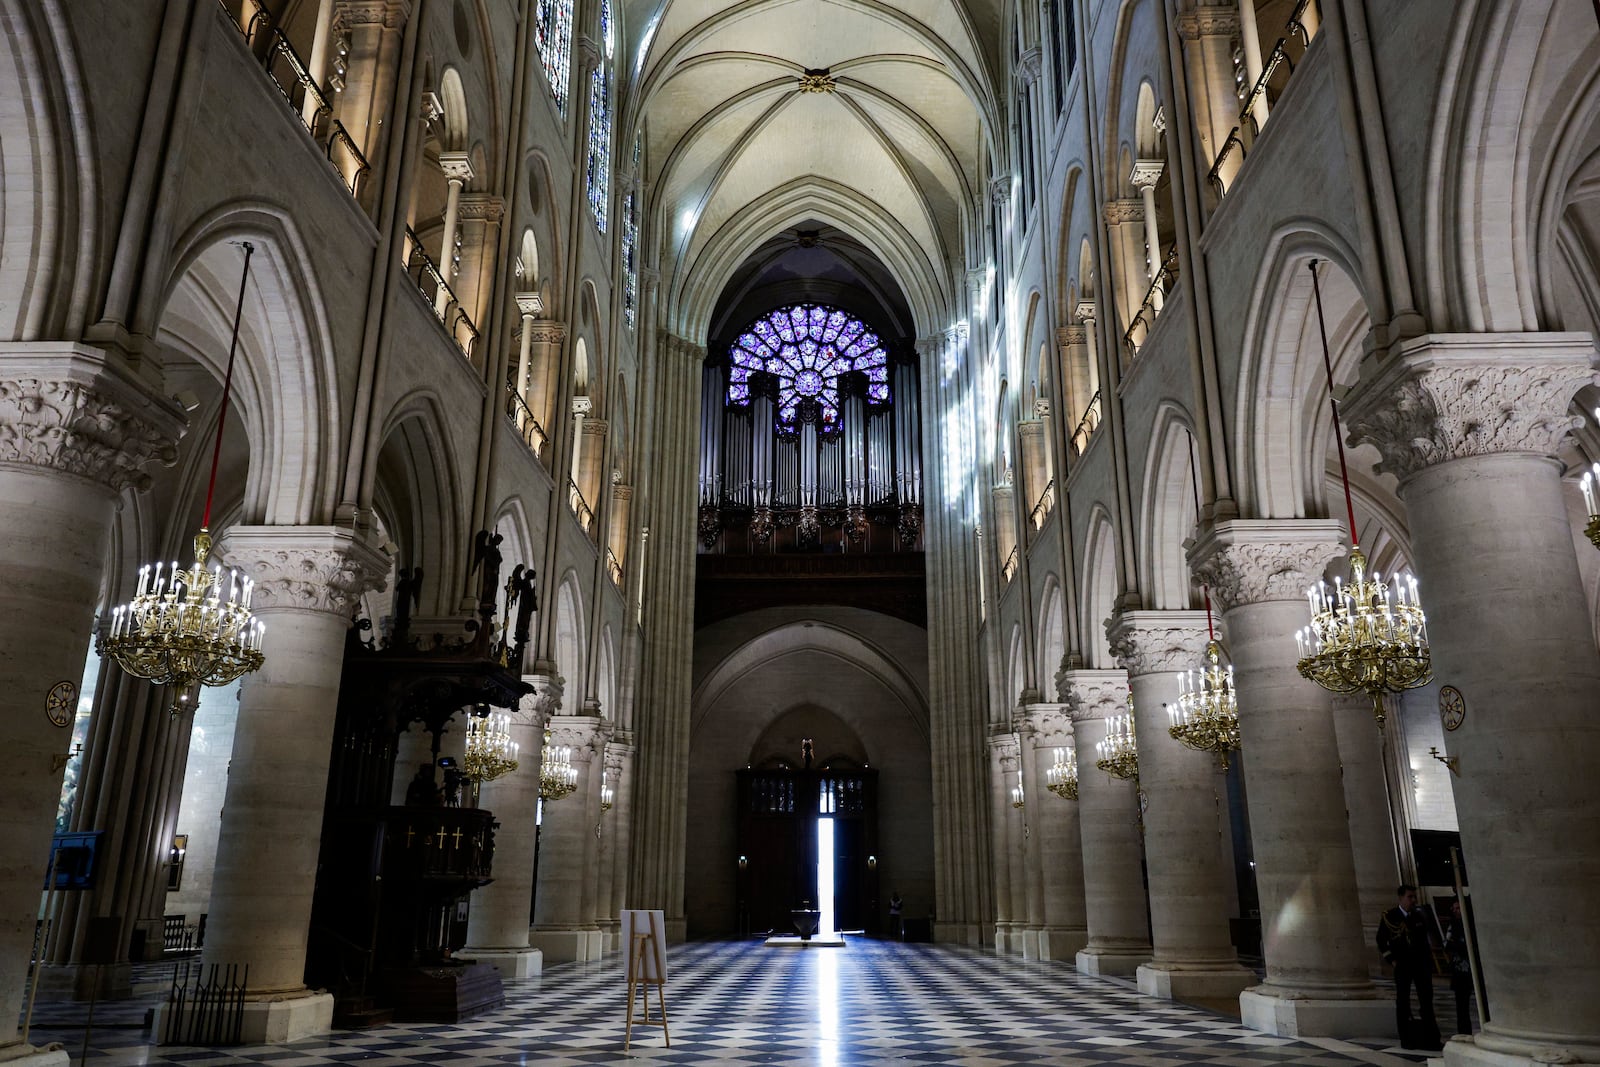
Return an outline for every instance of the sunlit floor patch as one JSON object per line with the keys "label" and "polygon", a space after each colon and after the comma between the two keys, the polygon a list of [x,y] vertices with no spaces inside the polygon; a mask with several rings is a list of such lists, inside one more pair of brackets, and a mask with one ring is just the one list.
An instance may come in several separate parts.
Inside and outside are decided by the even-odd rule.
{"label": "sunlit floor patch", "polygon": [[[621,1053],[626,995],[619,959],[550,967],[541,978],[508,984],[505,1009],[458,1025],[412,1024],[338,1033],[285,1046],[206,1049],[148,1046],[148,1036],[135,1029],[96,1031],[88,1062],[99,1067],[238,1067],[249,1064],[300,1067],[358,1063],[373,1067],[492,1067],[508,1063],[559,1067],[607,1063],[762,1064],[829,1067],[858,1064],[924,1064],[1173,1067],[1212,1065],[1219,1067],[1335,1067],[1357,1063],[1394,1064],[1396,1059],[1352,1045],[1331,1048],[1258,1034],[1207,1011],[1141,996],[1128,984],[1079,976],[1067,963],[1028,963],[971,949],[852,939],[846,952],[773,952],[758,941],[693,943],[671,950],[666,1000],[673,1047],[664,1048],[659,1032],[636,1033],[630,1054]],[[49,1030],[35,1026],[34,1042],[62,1041],[76,1054],[83,1032],[73,1028],[73,1009],[61,1005],[46,1014]],[[117,1018],[133,1017],[136,1005],[120,1002]]]}

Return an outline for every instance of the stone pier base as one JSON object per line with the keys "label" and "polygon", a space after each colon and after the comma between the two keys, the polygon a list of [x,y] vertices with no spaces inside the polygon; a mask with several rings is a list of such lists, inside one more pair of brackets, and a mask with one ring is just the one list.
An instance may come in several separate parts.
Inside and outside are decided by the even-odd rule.
{"label": "stone pier base", "polygon": [[1258,982],[1257,975],[1242,966],[1188,966],[1169,964],[1147,963],[1137,969],[1137,981],[1140,992],[1146,995],[1171,1000],[1183,1000],[1200,998],[1215,999],[1227,999],[1237,996]]}
{"label": "stone pier base", "polygon": [[1396,1037],[1394,1004],[1391,997],[1317,998],[1313,996],[1293,996],[1286,992],[1259,986],[1240,993],[1241,1022],[1248,1028],[1281,1037]]}
{"label": "stone pier base", "polygon": [[474,948],[469,947],[454,953],[455,958],[475,961],[493,966],[504,980],[523,979],[539,976],[542,972],[543,953],[537,948],[512,949]]}
{"label": "stone pier base", "polygon": [[1135,975],[1141,965],[1150,960],[1150,950],[1103,948],[1090,947],[1079,951],[1076,956],[1076,968],[1079,973],[1090,976],[1109,976],[1126,977]]}

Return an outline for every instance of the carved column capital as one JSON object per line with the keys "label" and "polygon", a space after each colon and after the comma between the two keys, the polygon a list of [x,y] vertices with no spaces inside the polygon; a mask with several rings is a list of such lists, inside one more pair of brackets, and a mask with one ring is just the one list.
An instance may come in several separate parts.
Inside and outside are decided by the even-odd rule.
{"label": "carved column capital", "polygon": [[0,465],[41,468],[85,478],[119,494],[124,488],[148,489],[152,478],[142,468],[153,459],[169,467],[177,457],[176,443],[186,423],[182,408],[173,400],[160,396],[121,363],[90,347],[19,343],[0,345],[8,380],[0,381]]}
{"label": "carved column capital", "polygon": [[566,339],[566,327],[564,323],[551,320],[536,320],[528,326],[530,344],[542,344],[559,346]]}
{"label": "carved column capital", "polygon": [[534,673],[523,676],[523,680],[534,686],[534,692],[523,697],[519,711],[532,717],[541,731],[560,710],[564,693],[564,679],[557,673]]}
{"label": "carved column capital", "polygon": [[476,176],[468,153],[446,151],[439,154],[439,167],[447,181],[464,184],[470,181]]}
{"label": "carved column capital", "polygon": [[1501,453],[1555,454],[1562,438],[1583,420],[1568,413],[1572,399],[1584,385],[1600,380],[1593,370],[1594,344],[1586,333],[1424,335],[1402,343],[1395,354],[1369,363],[1343,409],[1352,444],[1372,443],[1383,457],[1375,470],[1397,475],[1402,482],[1424,469],[1456,459]]}
{"label": "carved column capital", "polygon": [[1080,324],[1058,328],[1056,332],[1058,345],[1067,346],[1082,345],[1086,344],[1086,332],[1084,327]]}
{"label": "carved column capital", "polygon": [[1228,520],[1214,524],[1189,546],[1191,571],[1206,583],[1224,611],[1239,605],[1284,600],[1304,600],[1306,589],[1320,579],[1328,563],[1345,552],[1345,529],[1338,520],[1325,519],[1293,520]]}
{"label": "carved column capital", "polygon": [[1117,670],[1079,669],[1060,672],[1057,677],[1061,690],[1060,696],[1074,721],[1097,720],[1123,713],[1126,709],[1129,690],[1126,671]]}
{"label": "carved column capital", "polygon": [[992,753],[1002,773],[1012,773],[1018,770],[1020,757],[1020,744],[1017,736],[1010,732],[991,734],[988,743]]}
{"label": "carved column capital", "polygon": [[1130,183],[1140,189],[1153,188],[1158,184],[1165,167],[1165,161],[1140,159],[1135,162],[1130,173]]}
{"label": "carved column capital", "polygon": [[1180,36],[1186,40],[1195,40],[1203,36],[1220,36],[1235,38],[1239,36],[1241,24],[1237,9],[1232,7],[1201,7],[1178,16],[1177,25]]}
{"label": "carved column capital", "polygon": [[1043,58],[1042,49],[1038,46],[1034,46],[1021,53],[1017,61],[1015,71],[1019,84],[1025,89],[1033,84],[1039,77],[1043,67]]}
{"label": "carved column capital", "polygon": [[551,734],[551,744],[570,747],[572,761],[586,763],[592,761],[602,750],[609,732],[609,722],[597,716],[572,716],[559,714],[551,717],[545,726]]}
{"label": "carved column capital", "polygon": [[999,206],[1004,207],[1011,199],[1014,180],[1013,176],[1006,174],[991,179],[989,189],[992,202]]}
{"label": "carved column capital", "polygon": [[[1073,747],[1073,720],[1069,707],[1063,703],[1033,703],[1020,709],[1023,715],[1013,719],[1018,724],[1019,732],[1030,739],[1036,750]],[[1026,722],[1026,731],[1021,725]]]}
{"label": "carved column capital", "polygon": [[505,203],[501,196],[485,193],[463,194],[459,203],[458,216],[461,221],[482,221],[492,223],[498,223],[504,217]]}
{"label": "carved column capital", "polygon": [[1097,306],[1093,300],[1080,300],[1076,305],[1074,310],[1077,318],[1083,323],[1093,322],[1097,317]]}
{"label": "carved column capital", "polygon": [[515,294],[515,300],[519,313],[525,318],[537,318],[543,311],[543,303],[541,294],[534,291],[520,291]]}
{"label": "carved column capital", "polygon": [[349,618],[363,592],[384,589],[391,562],[389,556],[346,528],[315,526],[233,526],[224,531],[217,543],[217,555],[255,581],[254,609],[261,611],[301,611],[333,614]]}
{"label": "carved column capital", "polygon": [[410,15],[411,0],[337,0],[335,11],[335,21],[347,28],[366,25],[391,30],[399,29]]}
{"label": "carved column capital", "polygon": [[1142,223],[1144,219],[1144,205],[1140,198],[1120,198],[1105,202],[1103,209],[1104,221],[1110,225],[1129,223]]}
{"label": "carved column capital", "polygon": [[1202,611],[1156,611],[1135,610],[1119,612],[1107,621],[1106,629],[1112,653],[1130,677],[1183,671],[1197,666],[1201,661],[1208,639],[1206,614]]}

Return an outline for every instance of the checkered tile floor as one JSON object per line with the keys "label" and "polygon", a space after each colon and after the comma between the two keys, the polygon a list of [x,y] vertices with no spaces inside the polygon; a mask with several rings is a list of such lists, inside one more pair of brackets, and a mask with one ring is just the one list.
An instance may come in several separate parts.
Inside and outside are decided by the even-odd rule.
{"label": "checkered tile floor", "polygon": [[[132,1029],[96,1030],[88,1062],[101,1067],[144,1065],[219,1067],[259,1064],[299,1067],[357,1062],[384,1067],[490,1067],[504,1063],[555,1067],[628,1062],[747,1065],[963,1064],[980,1067],[1033,1063],[1078,1067],[1181,1067],[1193,1065],[1330,1067],[1363,1063],[1396,1066],[1406,1062],[1377,1051],[1338,1042],[1305,1043],[1261,1035],[1204,1010],[1142,997],[1127,983],[1081,977],[1065,963],[1025,963],[970,949],[854,940],[841,950],[768,949],[757,942],[692,943],[670,952],[667,998],[673,1045],[665,1049],[659,1030],[636,1030],[632,1052],[622,1052],[625,995],[618,960],[550,967],[540,979],[507,984],[507,1006],[489,1016],[458,1025],[412,1024],[333,1034],[284,1046],[213,1049],[150,1046],[148,1035]],[[33,1042],[62,1041],[76,1058],[83,1032],[55,1011],[33,1030]]]}

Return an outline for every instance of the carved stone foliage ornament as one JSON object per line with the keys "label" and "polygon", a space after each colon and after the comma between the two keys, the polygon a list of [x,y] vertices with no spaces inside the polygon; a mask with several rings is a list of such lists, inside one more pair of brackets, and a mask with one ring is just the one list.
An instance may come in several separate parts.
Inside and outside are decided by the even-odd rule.
{"label": "carved stone foliage ornament", "polygon": [[827,68],[805,70],[799,78],[798,87],[799,91],[804,94],[830,94],[835,92],[837,88],[836,81]]}
{"label": "carved stone foliage ornament", "polygon": [[152,477],[141,468],[152,459],[171,466],[176,457],[176,435],[182,424],[178,417],[153,407],[141,411],[112,392],[85,382],[39,378],[19,378],[0,382],[0,463],[42,467],[88,478],[118,492],[130,486],[141,491],[148,488]]}
{"label": "carved stone foliage ornament", "polygon": [[1208,638],[1204,613],[1171,611],[1123,612],[1107,621],[1106,628],[1111,653],[1130,676],[1178,672],[1194,668],[1201,660]]}
{"label": "carved stone foliage ornament", "polygon": [[1040,703],[1026,706],[1023,710],[1025,716],[1014,718],[1020,732],[1026,726],[1026,732],[1031,732],[1033,742],[1036,748],[1070,747],[1072,743],[1072,717],[1068,706],[1058,703]]}
{"label": "carved stone foliage ornament", "polygon": [[534,717],[536,725],[541,728],[560,711],[564,692],[564,680],[557,674],[541,674],[525,678],[536,690],[523,699],[523,709]]}
{"label": "carved stone foliage ornament", "polygon": [[1597,377],[1591,367],[1592,344],[1585,335],[1527,335],[1440,335],[1411,342],[1356,387],[1344,410],[1352,443],[1372,443],[1383,457],[1375,470],[1397,475],[1402,481],[1429,467],[1452,460],[1499,453],[1554,455],[1563,436],[1583,421],[1567,412],[1574,394]]}
{"label": "carved stone foliage ornament", "polygon": [[1073,670],[1058,676],[1062,700],[1069,710],[1074,721],[1103,719],[1126,711],[1128,692],[1127,676],[1123,671],[1091,670]]}
{"label": "carved stone foliage ornament", "polygon": [[1207,584],[1224,611],[1233,606],[1284,600],[1305,600],[1305,590],[1320,578],[1329,562],[1345,552],[1342,527],[1336,520],[1236,520],[1219,523],[1196,544],[1190,555],[1194,575]]}
{"label": "carved stone foliage ornament", "polygon": [[552,744],[570,747],[573,762],[589,762],[606,739],[606,731],[603,722],[592,717],[554,715],[547,721]]}
{"label": "carved stone foliage ornament", "polygon": [[221,538],[217,554],[255,580],[254,608],[258,612],[297,609],[351,616],[361,594],[384,587],[390,563],[388,556],[344,529],[329,527],[255,527],[231,527]]}

